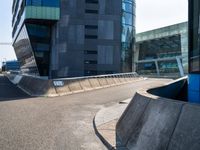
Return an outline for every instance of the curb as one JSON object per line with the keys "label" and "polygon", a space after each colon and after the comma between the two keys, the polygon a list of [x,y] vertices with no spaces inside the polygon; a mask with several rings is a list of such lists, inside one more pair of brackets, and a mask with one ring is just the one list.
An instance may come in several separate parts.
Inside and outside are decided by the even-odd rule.
{"label": "curb", "polygon": [[110,150],[115,150],[115,147],[114,147],[110,144],[108,142],[100,133],[97,128],[95,121],[96,115],[95,116],[93,119],[93,125],[95,133],[104,145]]}
{"label": "curb", "polygon": [[[96,114],[93,119],[93,125],[95,133],[105,146],[110,150],[116,150],[116,148],[118,144],[113,141],[116,141],[115,133],[112,132],[115,132],[115,127],[117,122],[115,121],[118,120],[124,111],[127,107],[131,99],[127,99],[121,101],[116,104],[109,106],[110,107],[105,107],[99,110]],[[110,114],[110,116],[107,115]]]}

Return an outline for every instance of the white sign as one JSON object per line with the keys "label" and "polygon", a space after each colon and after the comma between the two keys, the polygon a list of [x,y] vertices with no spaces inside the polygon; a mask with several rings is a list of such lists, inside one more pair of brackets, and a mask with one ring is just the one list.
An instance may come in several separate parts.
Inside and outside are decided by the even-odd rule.
{"label": "white sign", "polygon": [[64,82],[62,81],[55,81],[53,82],[54,86],[59,87],[63,87],[64,86]]}

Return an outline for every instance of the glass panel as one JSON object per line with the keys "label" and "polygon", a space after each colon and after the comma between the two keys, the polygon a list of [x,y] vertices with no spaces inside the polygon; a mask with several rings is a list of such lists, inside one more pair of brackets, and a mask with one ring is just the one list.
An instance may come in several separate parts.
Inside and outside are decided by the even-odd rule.
{"label": "glass panel", "polygon": [[50,51],[50,41],[51,39],[50,34],[50,30],[51,30],[49,26],[40,25],[32,24],[26,24],[29,35],[32,47],[33,47],[33,51],[35,55],[35,57],[39,72],[41,76],[48,76],[49,71]]}
{"label": "glass panel", "polygon": [[60,5],[60,1],[58,0],[26,0],[26,5],[29,6],[40,6],[55,7],[59,7]]}
{"label": "glass panel", "polygon": [[16,53],[16,55],[20,63],[22,72],[37,75],[39,75],[38,69],[36,63],[33,53],[33,52],[30,41],[25,25],[20,32],[16,40],[13,45]]}
{"label": "glass panel", "polygon": [[128,25],[123,25],[122,30],[122,42],[128,42],[132,41],[133,37],[133,27]]}
{"label": "glass panel", "polygon": [[123,13],[122,18],[122,31],[121,40],[122,44],[121,49],[121,62],[122,72],[128,72],[132,71],[132,52],[133,44],[135,41],[134,37],[135,33],[135,21],[134,23],[135,15],[133,14],[135,11],[135,5],[134,0],[122,0],[122,9]]}
{"label": "glass panel", "polygon": [[122,21],[123,24],[132,25],[133,25],[133,15],[129,13],[123,12]]}
{"label": "glass panel", "polygon": [[42,37],[50,37],[50,31],[49,27],[45,26],[38,25],[34,24],[27,24],[28,31],[31,36]]}
{"label": "glass panel", "polygon": [[133,5],[130,3],[124,3],[122,4],[123,10],[123,11],[131,13],[133,12]]}

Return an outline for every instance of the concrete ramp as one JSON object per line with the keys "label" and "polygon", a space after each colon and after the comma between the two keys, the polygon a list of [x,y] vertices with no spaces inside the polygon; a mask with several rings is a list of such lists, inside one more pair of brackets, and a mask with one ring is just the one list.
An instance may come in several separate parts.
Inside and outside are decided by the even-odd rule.
{"label": "concrete ramp", "polygon": [[12,82],[32,96],[46,96],[50,97],[67,95],[69,94],[83,92],[98,89],[103,88],[120,85],[128,83],[135,82],[142,80],[144,80],[143,78],[138,76],[137,73],[132,72],[134,73],[128,73],[109,75],[104,75],[85,77],[70,78],[54,79],[46,79],[34,76],[24,75],[7,74],[7,76],[11,82]]}
{"label": "concrete ramp", "polygon": [[42,96],[40,95],[47,96],[55,96],[57,95],[54,87],[53,86],[52,80],[47,80],[39,78],[28,76],[23,76],[19,82],[18,85],[20,88],[25,90],[29,95],[36,96]]}
{"label": "concrete ramp", "polygon": [[14,100],[26,98],[30,97],[29,95],[24,92],[19,88],[8,80],[8,78],[4,77],[6,76],[0,75],[0,101],[9,100]]}
{"label": "concrete ramp", "polygon": [[[144,90],[140,90],[134,97],[121,117],[118,122],[116,126],[116,138],[118,144],[117,147],[125,147],[130,150],[200,150],[200,105],[197,105],[175,100],[164,98],[158,96],[154,96],[148,93]],[[174,87],[174,83],[170,84]],[[173,92],[169,90],[168,92]]]}

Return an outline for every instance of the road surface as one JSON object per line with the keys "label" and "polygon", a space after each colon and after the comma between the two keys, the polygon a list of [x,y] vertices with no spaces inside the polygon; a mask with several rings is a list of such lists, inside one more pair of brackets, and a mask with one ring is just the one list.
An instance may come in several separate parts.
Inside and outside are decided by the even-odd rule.
{"label": "road surface", "polygon": [[[101,108],[132,97],[137,89],[149,84],[155,84],[159,82],[165,82],[170,80],[164,80],[150,79],[143,81],[102,89],[60,97],[50,98],[31,98],[29,97],[16,87],[9,83],[7,79],[1,77],[0,96],[4,97],[3,101],[0,101],[0,150],[107,150],[95,134],[93,126],[93,119],[95,115]],[[6,95],[9,97],[7,102],[5,99]],[[24,97],[21,100],[20,97]]]}

